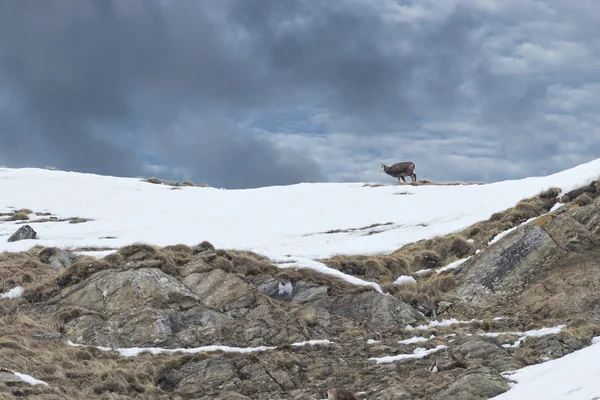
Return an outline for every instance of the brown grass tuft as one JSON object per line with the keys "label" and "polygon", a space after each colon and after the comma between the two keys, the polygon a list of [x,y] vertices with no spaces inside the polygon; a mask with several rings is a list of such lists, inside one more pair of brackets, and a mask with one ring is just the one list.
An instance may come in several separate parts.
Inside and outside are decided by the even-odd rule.
{"label": "brown grass tuft", "polygon": [[583,193],[573,200],[573,203],[578,205],[579,206],[585,206],[590,204],[594,201],[593,200],[592,196],[588,193]]}
{"label": "brown grass tuft", "polygon": [[154,177],[152,177],[147,179],[144,181],[150,183],[155,184],[165,184],[165,181],[161,179]]}
{"label": "brown grass tuft", "polygon": [[539,195],[540,198],[545,199],[554,199],[561,193],[561,189],[556,187],[552,187],[542,192]]}
{"label": "brown grass tuft", "polygon": [[453,302],[457,299],[449,293],[456,285],[454,278],[450,275],[446,274],[434,274],[431,276],[419,281],[415,284],[391,285],[395,287],[385,287],[390,289],[393,296],[411,305],[428,316],[431,316],[434,310],[437,312],[440,301]]}
{"label": "brown grass tuft", "polygon": [[15,212],[6,220],[11,221],[22,221],[29,220],[28,214],[24,212]]}
{"label": "brown grass tuft", "polygon": [[[278,272],[278,268],[267,258],[251,252],[236,250],[228,250],[224,252],[218,252],[223,255],[216,258],[216,260],[208,262],[216,267],[227,268],[231,268],[230,272],[241,274],[245,276],[250,275],[275,274]],[[222,261],[218,261],[221,257]],[[225,262],[226,259],[229,263]]]}
{"label": "brown grass tuft", "polygon": [[441,266],[442,259],[439,254],[433,251],[428,250],[424,250],[415,255],[412,259],[411,264],[413,270],[418,269],[429,269],[436,268]]}

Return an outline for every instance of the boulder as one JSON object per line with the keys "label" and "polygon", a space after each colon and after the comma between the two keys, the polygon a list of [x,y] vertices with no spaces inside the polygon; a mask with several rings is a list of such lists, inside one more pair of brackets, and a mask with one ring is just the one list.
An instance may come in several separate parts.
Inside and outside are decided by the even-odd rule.
{"label": "boulder", "polygon": [[509,386],[505,379],[498,372],[488,368],[480,368],[469,371],[449,386],[436,394],[433,398],[435,400],[482,400],[494,397],[509,390]]}
{"label": "boulder", "polygon": [[28,225],[25,225],[21,227],[8,239],[8,242],[14,242],[18,241],[31,239],[35,239],[37,235],[37,232],[32,228]]}
{"label": "boulder", "polygon": [[57,270],[61,270],[66,268],[70,266],[78,257],[77,255],[69,251],[54,247],[50,247],[42,250],[38,256],[41,262],[50,265],[53,269]]}

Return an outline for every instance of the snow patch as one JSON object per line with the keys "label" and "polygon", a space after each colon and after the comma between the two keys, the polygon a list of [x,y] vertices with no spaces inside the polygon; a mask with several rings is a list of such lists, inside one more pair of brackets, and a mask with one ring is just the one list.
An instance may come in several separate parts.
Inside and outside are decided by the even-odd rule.
{"label": "snow patch", "polygon": [[432,335],[428,338],[415,336],[404,340],[398,341],[399,344],[410,344],[422,342],[426,342],[435,338],[435,335]]}
{"label": "snow patch", "polygon": [[469,259],[471,257],[466,257],[468,258],[460,259],[450,263],[447,265],[436,270],[436,271],[438,274],[442,272],[450,270],[455,269],[461,265]]}
{"label": "snow patch", "polygon": [[354,285],[365,286],[371,286],[379,293],[384,294],[381,288],[377,283],[366,281],[348,274],[342,272],[333,268],[328,267],[323,263],[301,257],[288,256],[271,257],[278,267],[279,268],[306,268],[314,270],[318,272],[336,277]]}
{"label": "snow patch", "polygon": [[12,299],[20,297],[24,293],[24,289],[20,286],[17,286],[5,293],[1,293],[0,295],[0,299]]}
{"label": "snow patch", "polygon": [[394,283],[394,284],[398,285],[407,284],[412,284],[417,282],[415,278],[411,276],[401,275],[403,276],[398,277]]}
{"label": "snow patch", "polygon": [[424,348],[416,348],[412,354],[402,354],[393,356],[389,356],[374,358],[369,358],[369,360],[373,360],[378,363],[388,363],[399,360],[424,358],[428,355],[447,348],[447,345],[439,345],[434,348],[428,350]]}
{"label": "snow patch", "polygon": [[241,347],[236,347],[217,345],[212,345],[194,348],[181,348],[169,349],[150,347],[142,348],[144,347],[122,348],[112,348],[100,346],[89,346],[80,344],[76,344],[70,341],[67,341],[68,345],[75,347],[94,347],[103,351],[117,351],[121,356],[128,357],[134,357],[144,352],[148,352],[154,355],[164,353],[173,353],[177,352],[190,353],[195,353],[221,351],[236,353],[247,353],[263,351],[276,349],[276,347],[263,346],[243,348]]}
{"label": "snow patch", "polygon": [[469,324],[476,321],[475,319],[468,321],[461,321],[454,318],[446,319],[440,321],[434,320],[425,325],[419,325],[413,328],[411,325],[407,325],[405,329],[410,330],[426,330],[430,328],[437,327],[445,327],[450,326],[456,324]]}
{"label": "snow patch", "polygon": [[29,375],[21,373],[14,371],[9,371],[21,379],[24,382],[29,384],[33,386],[38,385],[43,385],[47,386],[49,384],[48,383],[37,379]]}
{"label": "snow patch", "polygon": [[541,328],[536,330],[532,330],[520,332],[490,332],[479,334],[482,336],[493,337],[497,337],[501,335],[508,335],[506,334],[521,336],[512,344],[504,344],[503,347],[508,348],[515,348],[519,347],[523,340],[524,340],[528,337],[539,337],[547,335],[558,334],[566,327],[565,323],[554,327],[548,328]]}
{"label": "snow patch", "polygon": [[332,344],[334,343],[327,339],[324,339],[320,340],[312,340],[301,342],[293,343],[292,346],[300,347],[303,346],[308,345],[327,344]]}
{"label": "snow patch", "polygon": [[592,345],[569,354],[560,358],[533,365],[514,371],[508,371],[501,374],[512,381],[510,390],[492,398],[494,400],[510,400],[533,399],[556,400],[568,399],[581,400],[600,398],[600,364],[598,360],[600,356],[600,341],[597,337],[592,340]]}

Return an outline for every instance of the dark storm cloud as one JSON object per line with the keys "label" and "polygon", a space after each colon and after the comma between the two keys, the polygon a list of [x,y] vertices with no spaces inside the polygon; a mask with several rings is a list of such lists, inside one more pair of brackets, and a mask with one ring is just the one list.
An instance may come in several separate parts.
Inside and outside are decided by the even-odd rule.
{"label": "dark storm cloud", "polygon": [[[247,0],[197,1],[125,0],[55,0],[48,2],[23,0],[4,2],[0,20],[0,163],[12,166],[45,166],[120,175],[147,175],[159,171],[166,178],[196,180],[223,187],[243,187],[368,176],[365,171],[391,158],[408,157],[419,163],[430,178],[467,179],[502,179],[585,161],[600,149],[597,129],[594,124],[598,58],[597,46],[586,32],[594,27],[590,12],[553,1],[531,3],[511,0],[419,2],[344,0],[339,2]],[[322,133],[300,140],[260,130],[305,126],[307,131]],[[555,116],[585,110],[587,125]],[[487,149],[483,158],[475,154],[479,148]],[[333,163],[333,153],[346,158]]]}

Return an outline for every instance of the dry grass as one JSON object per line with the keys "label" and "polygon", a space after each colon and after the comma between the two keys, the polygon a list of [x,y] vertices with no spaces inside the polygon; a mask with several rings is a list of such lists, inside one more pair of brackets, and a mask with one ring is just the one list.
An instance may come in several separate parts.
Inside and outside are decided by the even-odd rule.
{"label": "dry grass", "polygon": [[374,256],[335,256],[329,259],[323,260],[319,260],[328,266],[336,269],[348,274],[358,276],[363,276],[367,278],[395,277],[404,274],[408,273],[408,263],[403,257],[395,257],[389,256],[378,255]]}
{"label": "dry grass", "polygon": [[366,183],[361,186],[363,187],[379,187],[386,186],[385,184],[375,183]]}
{"label": "dry grass", "polygon": [[321,234],[326,234],[345,233],[363,231],[371,229],[376,227],[393,225],[395,223],[391,222],[387,222],[385,223],[376,223],[366,226],[358,228],[339,229],[331,230],[325,232],[321,232]]}
{"label": "dry grass", "polygon": [[200,187],[205,188],[210,186],[203,184],[197,184],[197,185],[190,181],[179,182],[175,181],[166,181],[162,179],[153,177],[146,179],[142,181],[154,184],[170,186],[173,187],[169,190],[178,190],[182,187]]}
{"label": "dry grass", "polygon": [[154,177],[152,177],[147,179],[144,181],[150,183],[154,184],[158,184],[160,185],[165,184],[165,181],[161,179]]}
{"label": "dry grass", "polygon": [[562,203],[568,203],[574,200],[580,196],[584,194],[589,194],[590,198],[594,198],[598,196],[599,192],[600,184],[600,179],[592,182],[590,184],[573,190],[568,192],[561,196],[559,201]]}
{"label": "dry grass", "polygon": [[6,220],[9,221],[22,221],[29,220],[28,214],[23,212],[15,212]]}
{"label": "dry grass", "polygon": [[451,303],[456,302],[456,297],[450,294],[455,285],[454,278],[448,274],[434,274],[429,277],[423,279],[414,284],[405,284],[401,285],[389,284],[384,285],[385,290],[387,290],[395,297],[411,305],[426,315],[431,317],[434,310],[437,312],[439,303],[443,301]]}

